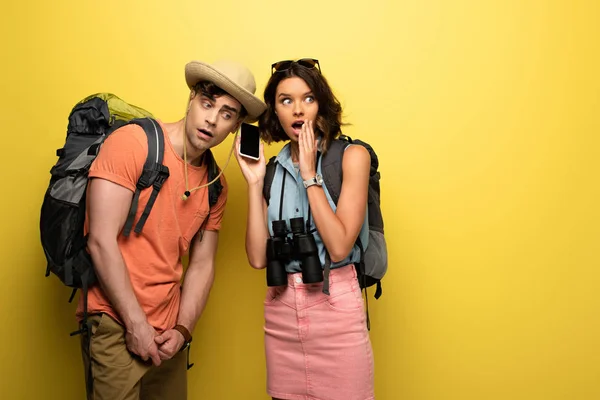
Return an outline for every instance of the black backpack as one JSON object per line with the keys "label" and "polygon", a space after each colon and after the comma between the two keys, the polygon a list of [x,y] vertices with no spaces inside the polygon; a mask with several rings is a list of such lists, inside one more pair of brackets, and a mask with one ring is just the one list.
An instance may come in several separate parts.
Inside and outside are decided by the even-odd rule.
{"label": "black backpack", "polygon": [[[143,128],[148,140],[148,153],[142,174],[137,182],[136,189],[122,234],[129,237],[132,229],[137,235],[141,232],[163,183],[169,176],[169,169],[162,164],[164,151],[164,136],[161,128],[149,112],[127,103],[111,93],[98,93],[90,96],[77,103],[69,115],[65,146],[57,150],[58,162],[50,169],[51,179],[41,207],[40,224],[41,243],[47,260],[46,276],[53,274],[57,276],[63,284],[74,289],[68,302],[71,302],[77,290],[82,289],[84,312],[83,322],[80,329],[72,333],[71,336],[84,332],[88,329],[87,318],[87,289],[98,282],[90,256],[86,249],[87,238],[84,234],[84,225],[86,213],[86,195],[89,168],[99,152],[101,146],[106,138],[117,129],[127,124],[137,124]],[[140,192],[151,187],[153,191],[138,222],[134,225]],[[216,202],[222,189],[221,181],[220,180],[209,186],[209,204],[211,208]],[[220,173],[211,152],[207,150],[205,160],[209,166],[208,175],[210,181]]]}
{"label": "black backpack", "polygon": [[[384,235],[384,226],[380,203],[380,176],[378,158],[372,147],[368,144],[359,140],[353,140],[347,136],[340,136],[340,138],[333,141],[321,161],[321,170],[325,187],[336,205],[340,197],[343,177],[342,160],[346,147],[351,144],[362,145],[368,150],[371,157],[371,161],[368,198],[369,239],[368,247],[364,249],[359,237],[356,243],[361,251],[361,260],[357,271],[360,287],[365,289],[376,284],[376,291],[374,296],[377,300],[382,294],[381,281],[387,271],[387,247]],[[263,195],[268,205],[270,196],[271,187],[275,172],[275,161],[276,157],[272,157],[268,163],[264,182]]]}

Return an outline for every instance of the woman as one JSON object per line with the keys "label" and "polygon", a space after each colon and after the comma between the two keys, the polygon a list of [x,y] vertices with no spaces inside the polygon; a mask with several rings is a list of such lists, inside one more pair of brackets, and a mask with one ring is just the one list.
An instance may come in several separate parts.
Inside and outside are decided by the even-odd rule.
{"label": "woman", "polygon": [[[284,61],[273,64],[271,77],[265,89],[264,99],[268,107],[259,122],[260,133],[267,142],[289,141],[276,157],[269,204],[264,200],[263,191],[266,166],[261,142],[259,161],[248,160],[235,153],[248,187],[249,204],[246,239],[246,251],[251,266],[257,269],[267,268],[268,291],[265,303],[265,342],[268,380],[267,391],[274,399],[365,400],[373,399],[373,355],[366,324],[362,298],[354,265],[360,260],[360,251],[355,243],[360,234],[362,244],[368,240],[368,226],[366,218],[370,155],[363,146],[349,146],[344,153],[342,169],[344,178],[337,208],[324,186],[320,172],[320,155],[325,153],[334,139],[341,133],[341,107],[321,71],[317,60],[303,59],[296,61]],[[322,271],[325,264],[328,275],[324,281]]]}

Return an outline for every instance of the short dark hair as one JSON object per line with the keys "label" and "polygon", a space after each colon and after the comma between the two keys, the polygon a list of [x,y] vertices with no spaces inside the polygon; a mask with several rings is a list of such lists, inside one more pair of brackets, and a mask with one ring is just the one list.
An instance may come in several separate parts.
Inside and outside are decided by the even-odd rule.
{"label": "short dark hair", "polygon": [[[200,81],[193,86],[192,91],[196,94],[200,93],[202,95],[214,101],[216,97],[227,95],[232,96],[228,93],[222,89],[212,82],[208,81]],[[247,112],[243,105],[241,105],[241,109],[238,118],[244,118],[247,114]]]}
{"label": "short dark hair", "polygon": [[264,98],[267,108],[259,120],[259,129],[264,140],[269,143],[289,140],[275,113],[275,99],[277,88],[280,82],[291,77],[298,77],[304,80],[311,90],[317,101],[319,108],[315,124],[315,135],[322,136],[322,148],[324,152],[329,148],[331,141],[341,134],[342,118],[342,107],[326,79],[317,68],[307,68],[293,62],[290,68],[273,74],[267,84],[264,93]]}

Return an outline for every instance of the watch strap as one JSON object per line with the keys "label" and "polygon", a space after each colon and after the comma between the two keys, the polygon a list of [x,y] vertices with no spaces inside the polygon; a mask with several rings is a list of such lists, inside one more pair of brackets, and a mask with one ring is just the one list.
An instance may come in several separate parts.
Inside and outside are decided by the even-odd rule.
{"label": "watch strap", "polygon": [[184,344],[182,347],[183,350],[192,341],[192,336],[188,329],[185,326],[177,324],[173,329],[176,330],[182,334],[184,338]]}
{"label": "watch strap", "polygon": [[305,188],[315,185],[321,186],[319,179],[320,178],[319,174],[318,174],[313,177],[303,181]]}

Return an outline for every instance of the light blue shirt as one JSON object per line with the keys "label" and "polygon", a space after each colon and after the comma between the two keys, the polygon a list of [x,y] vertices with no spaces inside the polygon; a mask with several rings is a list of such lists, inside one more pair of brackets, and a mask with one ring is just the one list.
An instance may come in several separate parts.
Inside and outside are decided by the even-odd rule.
{"label": "light blue shirt", "polygon": [[[292,162],[290,145],[289,143],[277,154],[275,172],[271,187],[270,199],[268,209],[268,224],[269,234],[273,236],[272,221],[279,220],[280,204],[282,183],[285,183],[282,217],[286,222],[289,232],[290,228],[289,219],[303,216],[305,230],[309,207],[308,195],[299,171],[296,170]],[[316,243],[322,267],[326,261],[326,248],[315,226],[311,211],[311,221],[310,226]],[[360,249],[355,244],[349,255],[342,261],[330,264],[332,269],[360,261]],[[368,242],[368,213],[365,211],[365,219],[359,234],[363,248],[366,249]],[[286,272],[293,273],[301,271],[300,262],[293,260],[286,265]],[[330,205],[334,212],[337,208],[324,184],[323,189]],[[318,159],[317,173],[321,174],[321,158]],[[292,237],[291,232],[288,237]]]}

